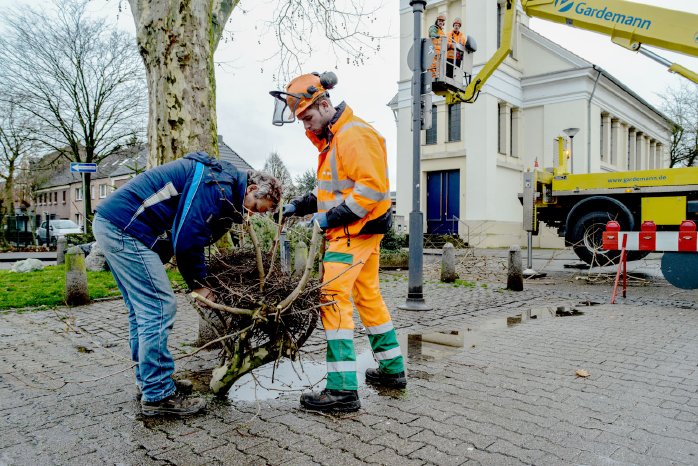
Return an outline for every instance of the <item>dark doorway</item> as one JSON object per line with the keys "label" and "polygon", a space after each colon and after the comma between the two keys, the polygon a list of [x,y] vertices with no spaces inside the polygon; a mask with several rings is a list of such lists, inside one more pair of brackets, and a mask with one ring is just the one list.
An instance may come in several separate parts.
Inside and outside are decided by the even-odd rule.
{"label": "dark doorway", "polygon": [[427,172],[427,233],[434,234],[458,234],[458,224],[460,189],[460,177],[459,170],[447,170],[441,171]]}

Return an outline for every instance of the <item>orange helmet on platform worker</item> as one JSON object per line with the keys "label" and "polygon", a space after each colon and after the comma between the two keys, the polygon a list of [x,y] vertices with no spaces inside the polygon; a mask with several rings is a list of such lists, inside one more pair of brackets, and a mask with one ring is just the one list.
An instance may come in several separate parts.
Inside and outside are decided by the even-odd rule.
{"label": "orange helmet on platform worker", "polygon": [[273,124],[277,126],[294,122],[298,116],[318,99],[323,96],[329,96],[328,90],[333,88],[338,82],[337,76],[332,72],[327,72],[321,73],[314,72],[301,75],[292,80],[286,87],[285,91],[270,91],[270,93],[275,99],[275,104],[273,118]]}

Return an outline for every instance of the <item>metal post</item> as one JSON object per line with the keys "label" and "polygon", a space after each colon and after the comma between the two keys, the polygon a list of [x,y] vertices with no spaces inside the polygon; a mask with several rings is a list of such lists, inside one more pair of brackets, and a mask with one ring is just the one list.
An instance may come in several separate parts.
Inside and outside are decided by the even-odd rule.
{"label": "metal post", "polygon": [[[527,237],[527,270],[531,270],[533,269],[532,264],[532,233],[533,232],[529,231]],[[526,271],[524,271],[525,275]]]}
{"label": "metal post", "polygon": [[413,7],[414,19],[413,62],[412,93],[412,118],[413,160],[412,173],[413,177],[412,210],[409,216],[409,263],[408,294],[405,304],[399,307],[406,310],[424,311],[432,309],[424,302],[423,291],[423,215],[420,209],[420,193],[421,171],[420,165],[421,153],[421,97],[423,73],[421,29],[422,15],[426,5],[426,0],[411,0],[409,5]]}
{"label": "metal post", "polygon": [[82,174],[82,180],[83,202],[83,233],[87,234],[87,197],[85,197],[89,194],[86,192],[86,174],[84,171]]}

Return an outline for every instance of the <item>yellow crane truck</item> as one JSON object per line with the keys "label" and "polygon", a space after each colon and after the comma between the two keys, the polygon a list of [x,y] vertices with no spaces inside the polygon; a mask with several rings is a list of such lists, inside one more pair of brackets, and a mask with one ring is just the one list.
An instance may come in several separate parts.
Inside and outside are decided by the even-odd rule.
{"label": "yellow crane truck", "polygon": [[[524,184],[521,198],[524,209],[524,229],[537,235],[539,222],[555,228],[573,248],[578,257],[586,263],[596,265],[607,265],[616,261],[621,251],[602,251],[602,234],[608,221],[613,220],[620,222],[622,231],[638,231],[643,221],[653,221],[659,230],[677,230],[683,220],[692,220],[698,222],[698,167],[660,169],[582,174],[572,174],[567,171],[567,152],[564,148],[563,138],[558,138],[559,164],[553,171],[535,170],[524,173]],[[645,251],[629,251],[627,260],[636,260],[648,255]]]}
{"label": "yellow crane truck", "polygon": [[[520,196],[524,209],[524,229],[529,232],[529,247],[532,234],[537,234],[539,222],[555,228],[574,249],[579,258],[589,264],[605,265],[614,262],[620,252],[601,250],[603,230],[610,219],[618,221],[623,231],[639,230],[643,221],[652,219],[660,230],[676,230],[683,220],[698,220],[698,167],[583,174],[569,174],[563,138],[558,138],[559,163],[555,169],[537,169],[524,173],[524,190]],[[698,74],[645,49],[642,45],[650,45],[698,57],[698,15],[621,0],[519,0],[522,9],[527,15],[607,35],[615,43],[628,49],[642,53],[688,79],[698,83]],[[437,70],[432,86],[433,93],[444,96],[448,104],[474,101],[486,81],[511,52],[512,34],[517,0],[507,0],[502,25],[500,47],[475,77],[469,74],[472,69],[472,50],[468,50],[460,69],[445,75],[445,57],[436,57]],[[628,260],[637,260],[648,253],[641,251],[629,251]],[[691,254],[687,262],[698,268],[698,254]],[[451,78],[460,73],[466,76],[464,80]],[[442,56],[446,47],[440,46]]]}

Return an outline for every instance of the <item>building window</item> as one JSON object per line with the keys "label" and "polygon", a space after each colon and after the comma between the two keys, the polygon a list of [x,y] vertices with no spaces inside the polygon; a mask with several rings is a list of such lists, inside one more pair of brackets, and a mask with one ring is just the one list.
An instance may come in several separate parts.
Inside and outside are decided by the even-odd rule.
{"label": "building window", "polygon": [[66,202],[67,190],[63,190],[62,193],[62,203],[65,204]]}
{"label": "building window", "polygon": [[57,191],[53,193],[54,200],[54,204],[58,205],[58,193]]}
{"label": "building window", "polygon": [[91,199],[95,199],[95,187],[93,184],[90,188],[90,197]]}
{"label": "building window", "polygon": [[82,188],[75,188],[75,197],[77,201],[79,201],[83,200],[82,192]]}
{"label": "building window", "polygon": [[99,195],[100,199],[105,198],[107,195],[107,184],[100,184],[99,189]]}
{"label": "building window", "polygon": [[448,142],[461,141],[461,107],[460,103],[456,103],[448,106]]}
{"label": "building window", "polygon": [[508,123],[510,123],[510,119],[507,114],[508,106],[504,103],[499,103],[498,106],[498,151],[500,154],[507,155],[508,153],[508,145],[510,142],[510,138],[508,134]]}
{"label": "building window", "polygon": [[519,108],[512,108],[510,114],[510,143],[509,154],[513,157],[519,157],[519,141],[520,133],[521,111]]}
{"label": "building window", "polygon": [[436,105],[432,105],[432,121],[431,128],[426,131],[426,144],[428,145],[437,143],[437,109]]}

